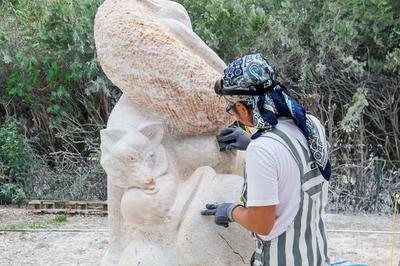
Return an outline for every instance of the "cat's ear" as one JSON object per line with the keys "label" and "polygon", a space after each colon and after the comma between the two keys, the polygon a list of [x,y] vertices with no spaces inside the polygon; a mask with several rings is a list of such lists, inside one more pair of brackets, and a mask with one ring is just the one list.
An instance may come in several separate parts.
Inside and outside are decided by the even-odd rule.
{"label": "cat's ear", "polygon": [[127,134],[127,131],[116,128],[108,128],[100,131],[102,149],[105,148],[109,147],[115,144]]}
{"label": "cat's ear", "polygon": [[139,126],[138,130],[144,135],[154,144],[160,144],[163,138],[164,132],[164,130],[162,124],[158,122],[148,122],[150,123],[146,123]]}

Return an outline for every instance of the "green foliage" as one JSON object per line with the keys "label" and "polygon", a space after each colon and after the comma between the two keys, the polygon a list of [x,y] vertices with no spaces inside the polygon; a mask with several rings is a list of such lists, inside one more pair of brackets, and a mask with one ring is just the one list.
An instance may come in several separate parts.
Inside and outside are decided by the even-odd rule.
{"label": "green foliage", "polygon": [[[97,61],[93,36],[93,25],[95,14],[103,0],[40,0],[36,1],[14,0],[0,3],[0,107],[0,122],[5,129],[0,128],[0,177],[5,176],[8,182],[17,183],[29,197],[49,197],[83,199],[96,199],[96,195],[105,198],[106,192],[106,177],[98,162],[92,162],[90,157],[99,150],[99,130],[103,128],[111,110],[120,94],[118,90],[114,88],[101,70]],[[17,133],[6,120],[10,117],[16,117],[24,129],[24,136]],[[29,140],[30,148],[23,139]],[[73,187],[72,191],[68,190],[69,185]]]}
{"label": "green foliage", "polygon": [[267,24],[268,17],[263,7],[263,1],[259,0],[244,1],[232,0],[234,1],[222,0],[216,0],[212,1],[204,0],[195,1],[187,0],[182,0],[178,1],[185,6],[191,16],[194,30],[198,35],[226,61],[230,61],[244,52],[248,52],[256,48],[254,41],[257,32],[261,31]]}
{"label": "green foliage", "polygon": [[[384,66],[391,69],[400,65],[393,59],[399,57],[395,50],[399,49],[400,35],[400,21],[395,2],[380,0],[370,1],[348,0],[334,1],[313,1],[303,0],[299,1],[285,0],[264,1],[258,0],[247,1],[231,0],[194,1],[188,0],[179,0],[188,10],[193,22],[195,31],[228,62],[241,54],[256,51],[263,52],[281,71],[283,77],[296,81],[300,78],[308,83],[317,75],[323,76],[325,72],[334,70],[329,66],[337,64],[343,65],[342,69],[335,69],[338,75],[348,75],[354,71],[360,74],[368,68],[378,72],[384,70]],[[315,66],[319,65],[320,72],[315,72]]]}
{"label": "green foliage", "polygon": [[364,109],[364,108],[368,106],[368,102],[366,98],[366,97],[368,90],[363,88],[359,88],[355,94],[354,93],[353,99],[348,108],[345,116],[341,122],[341,127],[342,125],[343,129],[349,132],[359,126],[359,121],[361,114]]}
{"label": "green foliage", "polygon": [[26,200],[26,196],[23,190],[23,189],[14,184],[9,183],[1,185],[0,188],[0,202],[3,202],[7,204],[13,204],[20,205]]}
{"label": "green foliage", "polygon": [[0,88],[5,91],[5,95],[16,96],[14,100],[22,102],[22,106],[32,108],[34,112],[43,106],[50,117],[52,124],[61,123],[68,115],[72,115],[78,108],[74,98],[80,88],[90,94],[93,93],[106,92],[109,85],[100,70],[95,55],[95,50],[93,38],[93,22],[96,11],[102,0],[63,1],[59,0],[43,0],[39,1],[20,0],[16,1],[7,1],[0,6],[0,28],[0,56],[0,70],[6,74],[7,80]]}
{"label": "green foliage", "polygon": [[9,224],[4,224],[0,225],[0,229],[12,230],[31,229],[44,229],[48,228],[52,226],[52,221],[49,221],[49,219],[43,219],[38,221],[32,222],[20,222]]}
{"label": "green foliage", "polygon": [[53,219],[54,222],[58,223],[62,223],[67,221],[67,215],[63,214],[58,214],[60,215],[56,215]]}
{"label": "green foliage", "polygon": [[27,142],[24,136],[18,132],[17,125],[15,121],[10,119],[5,122],[0,128],[0,168],[2,175],[6,177],[10,181],[16,182],[24,187],[28,183],[31,176],[35,159],[35,156],[31,148]]}
{"label": "green foliage", "polygon": [[50,216],[45,217],[36,219],[33,220],[35,221],[19,221],[7,224],[8,223],[0,224],[0,230],[5,229],[11,230],[28,229],[38,229],[57,228],[62,227],[64,222],[66,222],[68,218],[68,216],[64,214],[59,214],[61,215],[55,215],[54,217]]}

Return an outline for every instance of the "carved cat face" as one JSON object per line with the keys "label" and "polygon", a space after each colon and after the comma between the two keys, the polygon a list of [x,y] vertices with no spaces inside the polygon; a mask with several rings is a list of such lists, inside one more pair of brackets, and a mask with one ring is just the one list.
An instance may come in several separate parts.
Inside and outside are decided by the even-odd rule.
{"label": "carved cat face", "polygon": [[161,144],[163,133],[162,125],[158,123],[148,123],[135,130],[127,130],[112,128],[105,129],[101,131],[101,149],[102,153],[101,160],[101,164],[114,185],[124,188],[138,188],[143,189],[149,193],[156,193],[156,179],[167,172],[168,168],[168,161],[164,149]]}

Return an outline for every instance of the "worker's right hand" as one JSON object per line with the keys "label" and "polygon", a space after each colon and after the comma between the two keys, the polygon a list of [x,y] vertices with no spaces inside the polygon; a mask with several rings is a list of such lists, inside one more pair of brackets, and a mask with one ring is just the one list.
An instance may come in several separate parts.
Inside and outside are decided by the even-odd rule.
{"label": "worker's right hand", "polygon": [[225,129],[218,135],[217,136],[217,140],[219,144],[220,148],[221,151],[228,150],[246,150],[251,140],[249,136],[246,131],[241,128],[241,127],[236,126],[234,127],[230,127]]}
{"label": "worker's right hand", "polygon": [[223,203],[221,204],[215,203],[211,204],[206,204],[206,209],[205,209],[201,211],[201,215],[206,216],[214,216],[214,222],[218,225],[226,227],[229,227],[229,222],[233,222],[232,213],[235,208],[242,205],[239,205],[231,203]]}

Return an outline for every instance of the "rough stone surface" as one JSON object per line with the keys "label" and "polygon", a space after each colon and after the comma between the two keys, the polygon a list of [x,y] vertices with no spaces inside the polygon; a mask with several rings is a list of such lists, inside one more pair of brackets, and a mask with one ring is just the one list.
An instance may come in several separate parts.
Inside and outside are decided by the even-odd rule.
{"label": "rough stone surface", "polygon": [[95,30],[96,47],[99,60],[104,71],[111,81],[123,91],[129,99],[144,111],[149,112],[155,119],[164,123],[168,132],[174,135],[199,135],[219,131],[230,119],[224,111],[224,100],[216,95],[212,89],[216,79],[221,77],[225,64],[192,30],[190,20],[185,9],[173,1],[106,0],[99,9],[96,17]]}
{"label": "rough stone surface", "polygon": [[212,89],[214,81],[222,75],[225,64],[193,31],[186,10],[174,1],[126,0],[106,0],[97,12],[95,23],[95,38],[98,57],[103,69],[112,82],[122,90],[123,94],[110,116],[106,129],[101,131],[102,165],[108,176],[108,196],[110,239],[107,253],[103,260],[102,265],[235,265],[248,264],[254,243],[247,231],[234,224],[228,229],[215,225],[212,217],[201,217],[200,212],[207,202],[238,202],[243,178],[228,173],[240,172],[242,159],[236,153],[220,153],[215,138],[215,133],[230,123],[231,118],[226,114],[224,100],[215,95]]}

